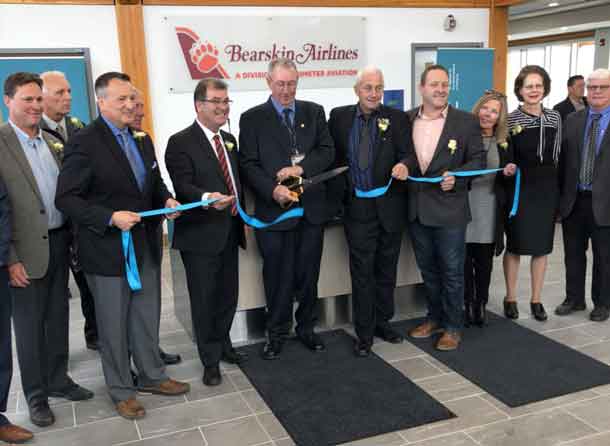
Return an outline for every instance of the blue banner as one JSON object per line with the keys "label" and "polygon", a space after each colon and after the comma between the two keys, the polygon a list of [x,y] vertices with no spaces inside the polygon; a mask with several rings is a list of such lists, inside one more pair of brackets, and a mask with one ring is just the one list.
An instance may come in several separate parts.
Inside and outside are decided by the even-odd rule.
{"label": "blue banner", "polygon": [[399,110],[404,111],[404,90],[384,90],[383,104],[388,107],[394,108]]}

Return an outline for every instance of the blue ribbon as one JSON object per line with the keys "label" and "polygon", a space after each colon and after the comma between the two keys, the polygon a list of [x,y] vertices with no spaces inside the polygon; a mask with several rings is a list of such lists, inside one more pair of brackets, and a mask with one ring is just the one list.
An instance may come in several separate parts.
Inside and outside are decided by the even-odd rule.
{"label": "blue ribbon", "polygon": [[[390,178],[388,185],[365,191],[355,188],[355,194],[357,198],[376,198],[385,194],[388,190],[392,183],[393,178]],[[515,189],[512,207],[508,217],[513,218],[517,213],[519,202],[521,176],[521,172],[519,167],[516,172]],[[459,177],[468,177],[489,174],[503,171],[503,169],[481,169],[483,170],[478,170],[454,172],[449,172],[447,175]],[[408,176],[407,179],[411,181],[427,183],[439,183],[443,181],[445,177],[441,176],[437,177],[416,177]]]}

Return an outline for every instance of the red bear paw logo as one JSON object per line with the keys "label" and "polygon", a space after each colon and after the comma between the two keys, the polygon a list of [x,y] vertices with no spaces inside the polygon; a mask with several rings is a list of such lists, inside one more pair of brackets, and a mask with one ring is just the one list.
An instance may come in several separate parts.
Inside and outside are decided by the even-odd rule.
{"label": "red bear paw logo", "polygon": [[214,45],[208,42],[201,43],[199,40],[198,42],[194,43],[189,52],[192,61],[202,73],[208,73],[215,69],[218,65],[218,50]]}

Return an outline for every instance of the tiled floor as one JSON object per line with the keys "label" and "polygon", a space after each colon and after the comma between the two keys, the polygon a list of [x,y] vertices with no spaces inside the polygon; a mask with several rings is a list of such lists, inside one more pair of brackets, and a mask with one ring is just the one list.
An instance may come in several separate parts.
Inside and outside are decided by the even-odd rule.
{"label": "tiled floor", "polygon": [[[221,386],[211,389],[201,384],[202,368],[193,345],[173,314],[169,266],[167,261],[164,265],[163,313],[161,324],[161,344],[168,352],[180,352],[184,359],[183,363],[168,369],[173,378],[190,381],[193,390],[185,396],[170,398],[146,395],[140,397],[148,412],[147,417],[138,422],[128,421],[117,416],[106,392],[97,353],[86,350],[82,333],[82,317],[78,300],[71,301],[71,351],[70,372],[79,383],[95,391],[95,399],[86,402],[68,403],[62,400],[52,401],[57,419],[55,426],[44,429],[35,428],[29,423],[26,404],[21,392],[18,367],[15,371],[8,415],[12,420],[34,430],[37,434],[33,443],[48,446],[102,446],[119,445],[158,446],[165,445],[188,446],[287,446],[295,444],[239,369],[225,366],[226,378]],[[511,409],[409,343],[394,345],[381,342],[373,346],[376,352],[459,416],[454,419],[358,441],[350,445],[398,446],[407,445],[432,446],[548,446],[552,445],[605,446],[610,444],[610,385]],[[529,318],[529,261],[522,263],[520,286],[521,323],[600,360],[610,364],[610,323],[591,323],[584,312],[562,318],[552,315],[552,309],[563,300],[564,274],[560,234],[557,234],[555,252],[550,258],[543,298],[550,316],[546,323],[539,323]],[[500,312],[504,287],[499,259],[494,272],[490,309]]]}

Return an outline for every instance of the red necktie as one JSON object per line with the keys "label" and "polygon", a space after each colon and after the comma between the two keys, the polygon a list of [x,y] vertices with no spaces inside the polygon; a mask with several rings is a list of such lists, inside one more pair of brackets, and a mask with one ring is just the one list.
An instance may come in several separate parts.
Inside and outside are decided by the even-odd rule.
{"label": "red necktie", "polygon": [[237,215],[237,196],[235,192],[229,171],[228,163],[225,154],[223,147],[221,143],[219,135],[215,135],[213,138],[215,144],[215,148],[218,159],[224,178],[229,193],[235,197],[235,200],[232,205],[231,210],[231,215],[233,216]]}

